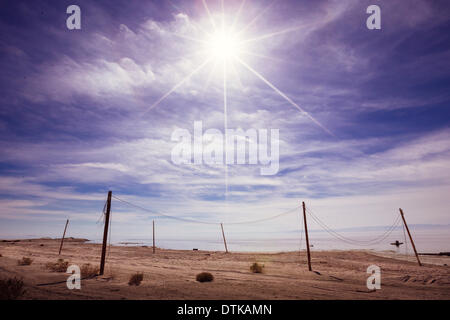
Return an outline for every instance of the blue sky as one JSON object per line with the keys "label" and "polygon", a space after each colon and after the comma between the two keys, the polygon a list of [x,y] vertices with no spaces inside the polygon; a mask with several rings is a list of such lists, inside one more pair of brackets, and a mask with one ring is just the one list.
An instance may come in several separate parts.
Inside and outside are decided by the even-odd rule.
{"label": "blue sky", "polygon": [[[193,130],[193,121],[202,121],[205,128],[223,129],[223,80],[221,70],[212,63],[193,75],[153,109],[144,112],[206,59],[195,40],[214,29],[201,0],[182,1],[0,1],[0,91],[0,236],[58,235],[66,218],[71,217],[73,236],[100,237],[97,222],[109,189],[117,196],[152,210],[181,217],[212,221],[232,222],[267,217],[294,207],[304,200],[331,226],[338,228],[390,224],[401,206],[413,224],[449,224],[450,154],[449,102],[450,98],[450,5],[445,1],[246,1],[239,12],[242,1],[225,1],[225,24],[236,23],[246,40],[271,35],[249,43],[241,58],[334,134],[329,135],[241,64],[235,63],[227,76],[228,128],[275,128],[280,130],[280,170],[276,176],[261,176],[256,166],[229,166],[229,185],[226,199],[224,169],[219,167],[175,165],[171,162],[171,133],[178,128]],[[147,234],[153,215],[114,201],[113,208],[116,234]],[[82,30],[69,31],[66,27],[66,7],[71,4],[79,4],[82,14]],[[298,217],[294,215],[285,219],[277,219],[253,232],[260,235],[274,228],[280,231],[293,229]],[[382,30],[368,30],[366,8],[371,4],[380,5],[382,13]],[[220,21],[222,10],[220,1],[206,0],[214,21]],[[175,236],[183,232],[176,225],[164,231]]]}

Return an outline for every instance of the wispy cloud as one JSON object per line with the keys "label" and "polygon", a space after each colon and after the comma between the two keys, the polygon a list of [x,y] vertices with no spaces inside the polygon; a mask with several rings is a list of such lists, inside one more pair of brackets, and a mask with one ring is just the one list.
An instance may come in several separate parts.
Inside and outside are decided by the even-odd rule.
{"label": "wispy cloud", "polygon": [[[410,10],[402,4],[383,1],[383,29],[378,34],[365,30],[366,2],[344,1],[286,2],[275,4],[245,30],[249,50],[258,54],[242,54],[245,61],[336,135],[330,137],[257,77],[238,64],[231,68],[228,88],[228,124],[230,128],[280,128],[280,172],[274,177],[261,177],[257,166],[228,166],[229,195],[225,203],[225,169],[220,166],[197,165],[177,166],[171,162],[171,133],[178,128],[193,130],[193,122],[201,119],[205,128],[223,129],[223,81],[213,62],[194,74],[149,112],[144,112],[204,61],[201,44],[191,39],[201,39],[212,28],[203,8],[187,2],[175,7],[159,2],[131,4],[124,9],[93,2],[81,3],[83,10],[96,13],[96,22],[87,14],[83,31],[73,34],[56,24],[57,10],[43,1],[46,17],[37,19],[32,4],[11,5],[10,11],[30,18],[19,27],[2,14],[0,22],[5,38],[0,42],[2,91],[0,117],[0,217],[3,221],[64,219],[68,215],[86,225],[98,219],[108,190],[150,210],[211,221],[235,221],[267,216],[297,206],[302,199],[308,200],[337,227],[390,223],[393,212],[401,205],[410,211],[417,223],[448,223],[448,201],[445,195],[450,185],[450,132],[448,128],[448,106],[449,36],[441,31],[449,15],[443,14],[439,4],[416,0],[418,10]],[[134,225],[141,232],[138,222],[155,216],[115,201],[114,208],[125,233]],[[240,28],[251,22],[270,2],[245,4],[236,26]],[[297,222],[295,216],[273,223],[281,230]],[[232,3],[225,9],[233,14],[239,8]]]}

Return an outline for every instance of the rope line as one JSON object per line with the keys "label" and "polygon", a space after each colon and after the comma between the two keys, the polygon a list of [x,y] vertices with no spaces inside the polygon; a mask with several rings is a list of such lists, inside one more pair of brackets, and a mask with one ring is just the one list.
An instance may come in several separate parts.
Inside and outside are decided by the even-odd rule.
{"label": "rope line", "polygon": [[[178,220],[186,222],[203,224],[214,225],[222,223],[220,222],[210,222],[202,220],[191,219],[179,217],[162,213],[147,209],[138,205],[136,205],[130,202],[113,195],[112,197],[119,201],[144,211],[160,216],[171,219]],[[228,222],[227,225],[249,224],[254,223],[275,219],[281,216],[286,215],[300,208],[300,206],[297,206],[291,209],[269,217],[246,221]]]}
{"label": "rope line", "polygon": [[407,257],[408,253],[408,246],[407,241],[405,227],[403,223],[402,226],[405,244],[405,254]]}
{"label": "rope line", "polygon": [[[44,286],[60,284],[67,283],[67,280],[62,280],[64,281],[60,281],[48,283],[36,284],[36,286]],[[92,279],[97,277],[97,275],[93,275],[95,276],[89,276],[82,278],[79,279],[81,280],[85,280]]]}
{"label": "rope line", "polygon": [[393,224],[381,235],[373,239],[365,240],[356,240],[348,238],[344,236],[333,230],[329,227],[314,214],[311,209],[307,208],[306,208],[309,213],[313,216],[313,220],[315,217],[315,221],[319,220],[320,224],[330,231],[343,238],[349,241],[362,242],[372,242],[377,241],[380,239],[384,239],[386,235],[387,234],[391,233],[396,226],[397,226],[400,221],[400,215],[398,215]]}
{"label": "rope line", "polygon": [[109,228],[109,232],[108,237],[109,237],[108,241],[109,241],[108,247],[107,254],[105,258],[105,265],[108,260],[111,250],[111,239],[112,217],[112,210],[110,207],[110,211]]}
{"label": "rope line", "polygon": [[304,219],[303,215],[301,215],[300,224],[301,231],[300,244],[300,248],[298,249],[302,250],[302,243],[304,228]]}
{"label": "rope line", "polygon": [[171,219],[178,220],[186,222],[197,223],[213,225],[217,224],[219,223],[203,221],[192,219],[188,219],[169,215],[161,213],[155,212],[153,211],[127,201],[119,198],[118,197],[113,195],[112,197],[119,201],[141,210],[151,213],[154,215],[165,217]]}
{"label": "rope line", "polygon": [[397,216],[394,222],[384,233],[377,237],[372,239],[366,240],[355,240],[344,236],[335,231],[329,227],[314,214],[311,209],[307,208],[305,209],[310,215],[316,223],[317,223],[328,233],[332,236],[348,244],[355,245],[365,246],[380,243],[386,239],[394,230],[400,222],[400,215]]}
{"label": "rope line", "polygon": [[[366,246],[380,243],[386,239],[398,226],[401,218],[400,214],[397,215],[392,225],[391,225],[380,235],[374,238],[365,240],[364,239],[356,240],[345,236],[332,229],[317,216],[311,208],[306,207],[306,211],[315,222],[325,231],[333,237],[339,240],[351,245]],[[218,222],[214,222],[180,217],[153,211],[120,198],[112,194],[113,198],[121,202],[130,206],[150,213],[154,215],[185,222],[202,224],[213,225],[221,224]],[[228,225],[251,224],[274,219],[292,213],[301,207],[297,206],[291,209],[272,216],[258,219],[243,221],[229,222]],[[303,216],[300,220],[301,226],[300,249],[301,251],[303,238],[304,226],[303,227],[304,220]],[[111,233],[109,236],[109,245],[111,245]],[[404,227],[403,226],[403,231],[406,238]],[[406,249],[407,251],[407,245],[405,239]],[[105,211],[106,202],[104,209]]]}
{"label": "rope line", "polygon": [[298,206],[291,209],[278,214],[273,216],[268,217],[255,220],[244,221],[240,222],[230,222],[226,224],[228,225],[247,224],[255,223],[275,219],[281,216],[286,215],[300,208],[300,206]]}
{"label": "rope line", "polygon": [[328,233],[332,236],[346,243],[351,245],[366,246],[375,244],[380,243],[386,239],[394,229],[395,229],[396,225],[391,226],[388,230],[386,230],[383,234],[376,238],[368,240],[356,240],[345,237],[333,230],[328,227],[316,217],[311,215],[314,220],[315,221]]}
{"label": "rope line", "polygon": [[107,201],[108,200],[106,200],[101,214],[99,218],[96,223],[97,224],[104,219],[106,211]]}

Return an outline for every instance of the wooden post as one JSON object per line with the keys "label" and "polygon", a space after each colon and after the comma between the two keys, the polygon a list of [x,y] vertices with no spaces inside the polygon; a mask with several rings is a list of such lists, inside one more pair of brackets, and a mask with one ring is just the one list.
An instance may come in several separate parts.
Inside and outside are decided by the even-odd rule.
{"label": "wooden post", "polygon": [[225,236],[223,227],[223,223],[219,224],[221,225],[222,234],[225,247],[226,253],[228,253],[227,245]]}
{"label": "wooden post", "polygon": [[306,238],[307,255],[308,261],[308,267],[309,271],[312,271],[311,262],[310,249],[308,233],[306,215],[306,211],[305,202],[302,202],[303,210],[304,225]]}
{"label": "wooden post", "polygon": [[423,266],[422,265],[417,252],[416,249],[414,242],[411,235],[405,219],[404,216],[403,210],[400,207],[400,212],[403,222],[408,234],[410,240],[416,257],[418,262],[419,266]]}
{"label": "wooden post", "polygon": [[111,203],[112,191],[108,191],[107,207],[105,219],[104,231],[102,249],[100,268],[99,276],[104,274],[105,261],[106,255],[106,251],[108,235],[108,231],[110,216],[111,207]]}
{"label": "wooden post", "polygon": [[155,222],[153,219],[153,255],[155,252]]}
{"label": "wooden post", "polygon": [[63,235],[61,239],[61,241],[58,255],[60,255],[62,250],[64,240],[67,228],[69,221],[69,219],[67,219],[64,230]]}

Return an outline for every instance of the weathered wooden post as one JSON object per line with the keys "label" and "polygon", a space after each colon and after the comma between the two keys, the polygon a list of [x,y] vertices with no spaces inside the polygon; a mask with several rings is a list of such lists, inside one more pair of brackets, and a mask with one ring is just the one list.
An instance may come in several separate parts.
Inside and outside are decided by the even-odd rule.
{"label": "weathered wooden post", "polygon": [[400,208],[399,210],[404,224],[411,242],[414,252],[418,262],[419,266],[423,266],[422,265],[417,252],[416,249],[415,245],[409,230],[408,226],[404,217],[404,214],[402,209]]}
{"label": "weathered wooden post", "polygon": [[220,223],[222,232],[223,239],[225,247],[226,253],[228,253],[227,245],[225,236],[223,227],[223,223]]}
{"label": "weathered wooden post", "polygon": [[308,267],[309,271],[312,271],[311,262],[310,249],[308,233],[306,215],[306,211],[305,202],[302,202],[303,212],[304,224],[306,239],[307,254],[308,262]]}
{"label": "weathered wooden post", "polygon": [[58,255],[60,255],[62,250],[64,240],[67,228],[69,221],[69,219],[67,219],[64,230],[63,235],[61,239],[61,241]]}
{"label": "weathered wooden post", "polygon": [[155,222],[153,219],[153,255],[155,252]]}
{"label": "weathered wooden post", "polygon": [[111,203],[112,191],[108,191],[107,207],[105,215],[105,221],[103,238],[101,259],[99,276],[104,274],[105,261],[106,255],[106,251],[108,235],[108,231],[110,216],[111,207]]}

